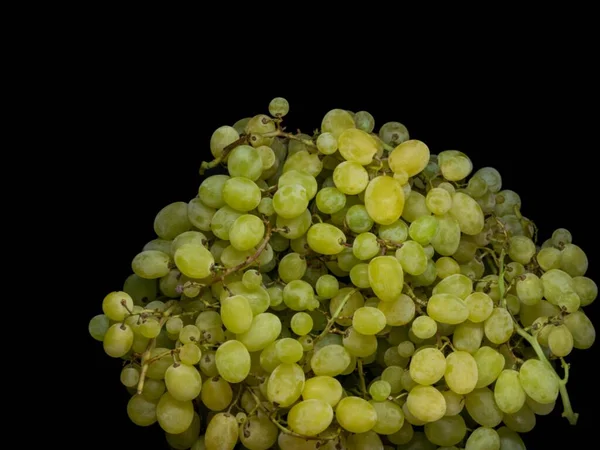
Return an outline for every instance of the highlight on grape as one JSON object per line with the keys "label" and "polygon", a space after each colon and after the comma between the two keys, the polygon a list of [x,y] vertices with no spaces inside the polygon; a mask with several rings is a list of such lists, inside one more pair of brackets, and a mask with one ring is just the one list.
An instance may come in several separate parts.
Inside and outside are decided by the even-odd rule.
{"label": "highlight on grape", "polygon": [[365,111],[330,110],[314,135],[286,132],[282,124],[290,106],[284,98],[272,99],[267,112],[215,129],[209,144],[214,160],[201,163],[202,182],[194,199],[170,203],[157,213],[153,225],[156,237],[132,256],[132,274],[102,301],[102,313],[90,319],[89,332],[109,356],[125,361],[119,379],[132,396],[126,406],[131,421],[142,428],[158,423],[172,449],[233,450],[447,449],[487,450],[526,449],[520,434],[533,430],[537,420],[559,407],[570,424],[578,422],[567,389],[570,353],[592,347],[596,331],[584,309],[597,298],[597,284],[586,276],[589,259],[568,230],[558,229],[538,246],[536,225],[523,215],[520,194],[503,187],[501,174],[492,167],[474,168],[468,155],[453,149],[432,154],[427,144],[411,136],[401,122],[385,122],[376,134],[374,117]]}

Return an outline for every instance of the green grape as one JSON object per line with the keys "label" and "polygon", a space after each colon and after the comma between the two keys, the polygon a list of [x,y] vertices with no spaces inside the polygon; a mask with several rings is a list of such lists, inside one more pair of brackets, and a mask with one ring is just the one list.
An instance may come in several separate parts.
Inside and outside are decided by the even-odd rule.
{"label": "green grape", "polygon": [[493,392],[486,387],[474,390],[465,396],[465,408],[475,422],[482,426],[489,427],[495,427],[500,424],[503,418],[503,414],[495,402]]}
{"label": "green grape", "polygon": [[216,414],[209,422],[205,432],[205,442],[207,450],[233,450],[237,443],[239,436],[239,431],[237,421],[234,415],[227,412],[223,413],[222,412]]}
{"label": "green grape", "polygon": [[479,427],[472,432],[466,442],[465,450],[500,450],[501,448],[500,437],[497,431],[492,428],[486,427]]}
{"label": "green grape", "polygon": [[191,400],[183,401],[178,400],[169,392],[165,392],[161,397],[156,407],[156,417],[161,428],[167,433],[176,434],[182,433],[187,430],[193,421],[194,413],[193,404]]}
{"label": "green grape", "polygon": [[109,317],[103,314],[101,314],[93,317],[90,321],[88,326],[88,330],[91,336],[96,340],[102,342],[110,326],[110,321]]}
{"label": "green grape", "polygon": [[485,167],[480,169],[473,174],[473,178],[477,176],[483,179],[488,187],[489,193],[497,193],[500,191],[502,184],[502,179],[500,173],[495,169],[491,167]]}
{"label": "green grape", "polygon": [[231,340],[224,343],[217,349],[215,357],[217,369],[221,377],[229,383],[239,383],[247,377],[250,371],[251,361],[250,355],[247,349],[240,341],[235,340]]}
{"label": "green grape", "polygon": [[301,171],[294,170],[290,170],[281,175],[278,181],[278,188],[280,189],[285,186],[292,185],[300,185],[305,188],[308,200],[312,200],[317,193],[318,187],[316,179],[311,175]]}
{"label": "green grape", "polygon": [[[461,230],[459,222],[450,214],[446,214],[438,217],[438,230],[436,234],[431,240],[431,244],[437,253],[443,256],[454,256],[458,249],[461,241]],[[466,262],[472,259],[470,257]],[[454,258],[458,261],[455,255]]]}
{"label": "green grape", "polygon": [[333,410],[330,404],[320,399],[304,400],[294,405],[289,411],[287,419],[288,424],[291,430],[305,436],[315,436],[328,428],[333,419]]}
{"label": "green grape", "polygon": [[500,450],[526,450],[525,444],[521,438],[518,433],[517,433],[505,426],[496,429],[500,439]]}
{"label": "green grape", "polygon": [[285,219],[292,219],[298,217],[307,209],[309,199],[307,191],[301,184],[291,184],[280,187],[273,197],[273,207],[276,213],[281,217]]}
{"label": "green grape", "polygon": [[381,248],[377,240],[377,236],[370,232],[365,232],[358,235],[353,242],[352,247],[352,251],[354,256],[358,259],[363,261],[368,260],[372,258],[378,254]]}
{"label": "green grape", "polygon": [[560,269],[567,273],[573,277],[583,276],[587,272],[588,266],[588,259],[584,251],[579,246],[572,244],[565,244],[561,252]]}
{"label": "green grape", "polygon": [[114,291],[105,296],[102,303],[102,309],[104,313],[109,319],[117,322],[121,322],[128,316],[134,305],[133,300],[130,295],[122,291]]}
{"label": "green grape", "polygon": [[302,392],[302,397],[304,400],[315,399],[319,399],[324,401],[332,407],[336,406],[342,397],[343,391],[341,384],[337,379],[329,376],[316,376],[306,380]]}
{"label": "green grape", "polygon": [[419,316],[412,322],[411,329],[415,336],[421,339],[428,339],[435,335],[437,331],[437,324],[434,320],[427,316]]}
{"label": "green grape", "polygon": [[494,398],[496,403],[501,411],[506,414],[513,414],[519,411],[525,403],[526,399],[526,394],[519,380],[519,372],[511,369],[505,369],[500,374],[495,382],[494,393]]}
{"label": "green grape", "polygon": [[432,295],[427,304],[427,314],[435,321],[452,325],[456,325],[461,323],[468,319],[470,312],[466,302],[456,295],[443,293]]}
{"label": "green grape", "polygon": [[[265,312],[268,308],[270,304],[270,299],[269,294],[266,289],[261,286],[251,288],[247,288],[243,282],[244,281],[231,281],[227,286],[232,295],[243,295],[248,301],[253,314],[255,315]],[[229,295],[228,291],[222,291],[221,296],[221,301]],[[216,313],[215,318],[220,317]]]}
{"label": "green grape", "polygon": [[335,412],[336,420],[342,428],[352,433],[365,433],[371,430],[377,424],[377,413],[374,406],[367,401],[361,398],[353,396],[347,396],[338,402]]}
{"label": "green grape", "polygon": [[193,417],[192,422],[188,428],[183,433],[175,434],[166,433],[166,438],[167,442],[173,449],[178,450],[185,450],[189,449],[194,443],[197,439],[200,432],[201,423],[200,416],[195,412]]}
{"label": "green grape", "polygon": [[405,202],[404,193],[399,183],[391,177],[387,176],[377,176],[369,182],[365,192],[365,206],[368,214],[375,223],[382,225],[390,225],[397,221],[401,216],[403,212]]}
{"label": "green grape", "polygon": [[417,385],[410,390],[405,405],[407,410],[418,420],[424,422],[434,422],[444,417],[446,410],[446,405],[444,397],[439,390],[432,386],[427,386]]}
{"label": "green grape", "polygon": [[318,210],[326,214],[333,214],[342,210],[346,203],[346,197],[344,193],[343,193],[335,187],[325,187],[319,191],[316,195],[316,203]]}
{"label": "green grape", "polygon": [[[255,209],[259,204],[261,200],[261,194],[260,189],[253,180],[240,176],[228,178],[223,187],[222,194],[225,203],[232,209],[239,212],[246,212]],[[213,216],[213,221],[215,220],[215,216]]]}
{"label": "green grape", "polygon": [[456,274],[445,278],[435,286],[432,292],[434,294],[450,294],[458,297],[464,300],[473,292],[473,283],[471,279],[462,274]]}
{"label": "green grape", "polygon": [[436,234],[439,227],[439,222],[435,216],[421,216],[411,223],[409,230],[409,234],[412,239],[423,246],[428,245]]}
{"label": "green grape", "polygon": [[563,228],[559,228],[554,231],[551,238],[552,243],[556,248],[561,249],[566,245],[572,243],[572,234],[568,230]]}
{"label": "green grape", "polygon": [[494,309],[494,304],[490,296],[482,292],[472,292],[465,300],[469,313],[468,319],[472,322],[477,323],[484,321],[490,317]]}
{"label": "green grape", "polygon": [[131,264],[133,272],[140,277],[146,279],[153,279],[160,278],[168,274],[170,269],[169,267],[170,259],[169,255],[160,251],[154,250],[145,250],[135,256]]}
{"label": "green grape", "polygon": [[442,378],[446,369],[446,361],[442,352],[435,348],[424,348],[424,349],[417,351],[413,356],[410,363],[410,377],[416,382],[422,385],[430,385],[434,384]]}
{"label": "green grape", "polygon": [[409,181],[409,177],[407,173],[402,169],[398,169],[397,172],[393,172],[393,178],[402,186],[406,185]]}
{"label": "green grape", "polygon": [[270,114],[274,117],[283,117],[288,114],[289,110],[289,102],[285,98],[281,97],[276,97],[270,101],[268,108]]}
{"label": "green grape", "polygon": [[526,273],[520,277],[516,284],[517,296],[522,303],[526,305],[534,305],[543,299],[544,291],[542,281],[534,273]]}
{"label": "green grape", "polygon": [[137,386],[139,380],[140,374],[139,370],[135,367],[131,366],[127,366],[122,369],[120,376],[120,380],[123,385],[127,387],[133,387]]}
{"label": "green grape", "polygon": [[459,415],[455,415],[453,416],[447,416],[433,422],[426,423],[424,427],[424,431],[429,441],[437,445],[449,447],[460,443],[466,435],[467,431],[467,427],[463,418]]}
{"label": "green grape", "polygon": [[276,340],[268,345],[267,347],[260,352],[259,359],[259,364],[262,369],[268,373],[272,373],[275,369],[281,362],[277,355],[276,347],[279,340]]}
{"label": "green grape", "polygon": [[291,321],[291,328],[294,333],[300,336],[306,335],[312,331],[313,327],[313,321],[312,317],[308,314],[303,312],[298,312],[293,315]]}
{"label": "green grape", "polygon": [[535,245],[531,239],[525,236],[512,236],[509,241],[509,247],[508,254],[511,259],[524,265],[528,264],[536,253]]}
{"label": "green grape", "polygon": [[577,276],[573,278],[573,286],[576,293],[580,299],[580,305],[583,307],[587,306],[594,302],[598,294],[598,288],[595,282],[591,279],[587,277],[581,276]]}
{"label": "green grape", "polygon": [[409,138],[409,133],[405,125],[401,123],[397,122],[388,122],[383,124],[379,131],[379,136],[383,142],[392,146],[396,146],[408,140]]}
{"label": "green grape", "polygon": [[505,363],[504,358],[499,352],[492,348],[487,346],[483,346],[474,353],[474,357],[478,368],[478,380],[476,386],[479,389],[488,386],[496,380],[504,368]]}
{"label": "green grape", "polygon": [[361,307],[356,310],[353,315],[352,324],[355,330],[361,334],[366,335],[374,335],[380,332],[386,326],[386,319],[384,313],[378,309],[373,307]]}
{"label": "green grape", "polygon": [[131,274],[127,278],[124,283],[122,290],[130,295],[135,305],[143,305],[156,299],[157,289],[156,281],[142,278],[135,274]]}
{"label": "green grape", "polygon": [[445,256],[446,257],[441,257],[436,260],[436,270],[439,278],[444,279],[452,275],[460,273],[460,266],[453,258]]}
{"label": "green grape", "polygon": [[282,363],[272,372],[268,379],[267,388],[267,397],[270,402],[276,403],[281,407],[288,407],[297,401],[300,397],[304,388],[305,380],[304,370],[297,364],[290,364]]}
{"label": "green grape", "polygon": [[474,176],[470,178],[470,179],[466,188],[466,192],[472,197],[476,199],[481,197],[488,192],[488,187],[486,181],[482,177],[478,176]]}
{"label": "green grape", "polygon": [[203,245],[207,241],[206,237],[203,233],[196,231],[189,231],[182,233],[172,240],[171,247],[171,254],[174,255],[179,248],[186,244],[190,244]]}
{"label": "green grape", "polygon": [[197,345],[193,343],[188,343],[182,345],[179,349],[179,357],[182,363],[188,365],[195,365],[199,363],[202,355],[201,349]]}
{"label": "green grape", "polygon": [[404,275],[402,267],[400,263],[395,257],[389,256],[379,256],[374,258],[369,262],[368,273],[372,290],[379,299],[386,302],[391,302],[397,299],[402,292],[404,280]]}
{"label": "green grape", "polygon": [[337,138],[338,146],[338,150],[340,154],[345,160],[355,162],[363,166],[370,164],[373,160],[373,158],[377,152],[377,144],[375,139],[365,131],[355,128],[349,128],[341,133]]}
{"label": "green grape", "polygon": [[259,178],[263,180],[270,177],[265,176],[265,172],[269,173],[270,171],[269,169],[273,170],[277,169],[279,164],[276,156],[272,148],[264,145],[257,148],[259,154],[261,159],[263,172]]}
{"label": "green grape", "polygon": [[277,357],[282,363],[290,364],[297,363],[302,358],[303,354],[303,350],[302,346],[296,339],[290,338],[286,338],[277,340],[275,348]]}
{"label": "green grape", "polygon": [[505,308],[497,307],[492,312],[489,318],[485,319],[484,326],[485,336],[493,343],[499,345],[508,341],[514,332],[514,325],[513,320],[509,312]]}
{"label": "green grape", "polygon": [[[379,439],[378,434],[389,436],[399,431],[404,424],[404,414],[401,407],[397,403],[390,401],[378,401],[374,399],[369,402],[375,409],[377,414],[377,422],[370,433],[371,433]],[[389,385],[387,382],[381,382]],[[374,447],[366,447],[369,448],[376,448]]]}
{"label": "green grape", "polygon": [[183,244],[177,251],[174,256],[175,263],[180,271],[186,276],[191,278],[200,279],[205,278],[211,275],[211,270],[214,263],[214,257],[206,247],[196,244]]}
{"label": "green grape", "polygon": [[339,281],[334,276],[329,274],[326,274],[319,277],[316,283],[315,288],[318,296],[324,299],[329,299],[334,297],[338,294],[339,290]]}
{"label": "green grape", "polygon": [[171,247],[172,241],[158,238],[153,240],[152,240],[145,244],[143,248],[144,251],[149,250],[157,250],[172,256],[171,251]]}
{"label": "green grape", "polygon": [[501,190],[496,196],[496,201],[495,212],[498,217],[502,217],[508,215],[515,215],[515,207],[520,209],[521,205],[521,200],[519,195],[515,192],[511,190]]}
{"label": "green grape", "polygon": [[399,244],[405,241],[408,237],[408,227],[406,223],[400,219],[389,225],[379,225],[378,230],[378,238],[388,241],[395,244]]}
{"label": "green grape", "polygon": [[464,179],[473,171],[473,165],[468,156],[461,152],[454,150],[447,150],[439,153],[438,156],[438,163],[443,176],[446,180],[453,181],[459,181]]}
{"label": "green grape", "polygon": [[266,216],[271,216],[276,213],[273,206],[273,202],[272,198],[268,197],[263,197],[265,198],[262,198],[257,208],[258,212]]}
{"label": "green grape", "polygon": [[288,283],[292,281],[301,279],[305,274],[307,267],[307,261],[303,256],[297,253],[288,253],[279,261],[278,274],[283,282]]}
{"label": "green grape", "polygon": [[312,286],[304,280],[292,280],[283,288],[283,301],[287,307],[295,311],[313,310],[317,306],[314,302],[318,302],[314,297],[314,292]]}
{"label": "green grape", "polygon": [[255,289],[260,287],[262,283],[263,278],[260,272],[256,270],[252,269],[245,271],[242,277],[242,283],[246,289]]}
{"label": "green grape", "polygon": [[216,158],[220,157],[223,153],[223,149],[234,142],[239,139],[239,134],[234,127],[228,126],[221,126],[214,131],[211,137],[210,142],[210,148],[212,155]]}
{"label": "green grape", "polygon": [[345,223],[348,227],[352,231],[356,233],[362,233],[370,230],[374,223],[367,211],[364,205],[357,204],[350,207],[346,213]]}
{"label": "green grape", "polygon": [[315,351],[311,359],[310,364],[313,371],[316,375],[330,376],[334,377],[340,375],[347,367],[351,361],[350,353],[341,345],[328,345]]}
{"label": "green grape", "polygon": [[250,353],[261,350],[274,341],[281,332],[282,327],[281,322],[277,316],[271,313],[260,313],[254,316],[251,326],[247,331],[237,335],[237,340],[244,344]]}
{"label": "green grape", "polygon": [[366,169],[358,163],[353,161],[345,161],[337,165],[333,173],[333,180],[336,188],[341,192],[347,195],[355,195],[360,193],[366,189],[369,182],[369,176]]}
{"label": "green grape", "polygon": [[381,380],[387,382],[390,386],[391,390],[391,394],[396,394],[400,392],[403,388],[400,379],[401,375],[404,373],[404,369],[400,367],[396,366],[391,366],[384,369],[381,375]]}
{"label": "green grape", "polygon": [[417,175],[427,166],[430,158],[430,152],[428,146],[421,141],[413,139],[414,140],[407,140],[401,143],[389,154],[388,161],[391,170],[395,172],[401,169],[405,171],[410,177]]}
{"label": "green grape", "polygon": [[247,251],[252,249],[258,245],[261,241],[263,239],[265,228],[263,221],[257,216],[249,214],[245,214],[237,218],[232,225],[229,231],[231,245],[238,251]]}
{"label": "green grape", "polygon": [[188,217],[188,205],[184,202],[174,202],[162,208],[156,216],[154,222],[154,231],[158,237],[167,240],[172,240],[178,235],[190,229],[192,225],[191,224]]}
{"label": "green grape", "polygon": [[243,213],[238,211],[227,205],[226,205],[217,210],[211,222],[211,230],[217,238],[228,241],[230,240],[229,232],[233,224],[237,218],[243,215]]}
{"label": "green grape", "polygon": [[223,199],[222,193],[224,185],[230,177],[227,175],[220,174],[218,175],[213,175],[206,178],[201,184],[199,188],[199,198],[205,206],[215,209],[218,209],[226,205]]}
{"label": "green grape", "polygon": [[352,267],[350,271],[350,277],[351,281],[356,287],[365,289],[370,288],[370,284],[368,276],[368,264],[364,263],[360,263]]}
{"label": "green grape", "polygon": [[318,223],[311,226],[307,234],[307,243],[312,250],[323,255],[335,255],[339,253],[344,249],[344,245],[346,241],[346,237],[342,230],[330,224],[324,223]]}
{"label": "green grape", "polygon": [[392,301],[380,301],[377,308],[383,312],[386,318],[387,325],[394,326],[400,326],[409,323],[414,317],[416,309],[415,304],[411,298],[402,293],[399,297]]}
{"label": "green grape", "polygon": [[115,358],[119,358],[125,356],[130,350],[133,344],[134,334],[130,326],[123,323],[114,323],[106,332],[103,341],[103,349],[108,356]]}
{"label": "green grape", "polygon": [[375,120],[373,116],[369,112],[365,111],[360,111],[355,114],[354,119],[357,128],[370,134],[373,130],[375,125]]}
{"label": "green grape", "polygon": [[[261,157],[259,151],[254,147],[247,145],[239,145],[232,150],[229,155],[227,164],[229,175],[232,177],[242,177],[254,181],[258,180],[263,170]],[[265,145],[264,143],[256,144],[256,148],[261,145]]]}
{"label": "green grape", "polygon": [[483,323],[475,323],[468,320],[456,326],[452,338],[452,343],[455,349],[458,350],[465,351],[472,354],[478,350],[481,344],[484,334]]}
{"label": "green grape", "polygon": [[202,385],[201,375],[195,367],[184,364],[173,364],[165,371],[165,383],[167,389],[174,399],[184,402],[196,398],[200,393]]}
{"label": "green grape", "polygon": [[250,417],[243,423],[243,427],[240,427],[240,433],[239,438],[244,447],[250,450],[265,450],[273,448],[277,440],[278,434],[278,430],[277,428],[266,415],[260,413]]}
{"label": "green grape", "polygon": [[146,338],[150,339],[155,338],[160,334],[161,328],[157,318],[151,317],[146,319],[145,319],[139,327],[139,333]]}
{"label": "green grape", "polygon": [[316,178],[321,172],[323,168],[323,164],[318,155],[314,153],[310,153],[304,149],[288,156],[282,171],[282,174],[292,170],[302,171]]}
{"label": "green grape", "polygon": [[522,364],[519,373],[519,380],[521,385],[528,396],[539,403],[546,404],[554,402],[558,398],[559,380],[555,372],[545,363],[537,359],[529,359]]}
{"label": "green grape", "polygon": [[[201,393],[200,393],[202,402],[210,411],[222,411],[230,404],[233,398],[233,392],[229,383],[222,378],[216,375],[216,365],[214,371],[215,374],[205,380],[202,387]],[[206,357],[206,354],[202,360],[203,362]]]}
{"label": "green grape", "polygon": [[384,446],[379,435],[373,430],[364,433],[350,434],[346,442],[347,448],[354,449],[366,449],[381,450],[385,450]]}
{"label": "green grape", "polygon": [[391,391],[391,385],[387,381],[380,380],[373,382],[369,388],[369,393],[375,402],[382,402],[386,400],[389,395],[390,397]]}
{"label": "green grape", "polygon": [[131,421],[138,426],[147,427],[157,422],[157,407],[158,399],[154,400],[149,399],[142,395],[135,394],[129,400],[127,406],[127,414]]}
{"label": "green grape", "polygon": [[337,140],[344,131],[355,127],[355,123],[353,117],[347,111],[340,109],[333,109],[326,113],[322,120],[321,127],[321,132],[325,133],[329,133]]}
{"label": "green grape", "polygon": [[410,357],[414,354],[415,350],[415,344],[409,341],[405,341],[398,344],[397,350],[400,356],[405,358],[409,358]]}
{"label": "green grape", "polygon": [[455,416],[461,413],[464,407],[464,396],[456,393],[449,389],[442,392],[444,398],[447,406],[445,416]]}
{"label": "green grape", "polygon": [[403,271],[411,275],[421,275],[427,270],[428,260],[422,245],[414,241],[405,241],[401,247],[397,249],[395,254],[396,258],[401,264]]}
{"label": "green grape", "polygon": [[452,206],[449,212],[451,216],[455,218],[459,225],[461,231],[467,235],[476,235],[482,232],[484,227],[484,214],[479,204],[471,197],[463,193],[458,192],[453,195],[452,202]]}
{"label": "green grape", "polygon": [[318,137],[316,143],[318,149],[322,154],[327,155],[332,155],[337,151],[338,147],[338,143],[336,138],[331,133],[327,132],[322,132]]}

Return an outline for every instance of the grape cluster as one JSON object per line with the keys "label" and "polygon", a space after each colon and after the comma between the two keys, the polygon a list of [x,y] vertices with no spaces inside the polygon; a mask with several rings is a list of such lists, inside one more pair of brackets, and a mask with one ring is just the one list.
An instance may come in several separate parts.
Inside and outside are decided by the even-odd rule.
{"label": "grape cluster", "polygon": [[327,450],[526,449],[519,434],[533,430],[538,416],[550,414],[560,395],[565,417],[574,425],[577,419],[567,393],[569,365],[563,360],[575,349],[588,349],[595,341],[595,328],[583,309],[595,300],[598,286],[586,274],[589,260],[566,229],[558,229],[539,247],[535,224],[521,214],[521,199],[515,191],[503,189],[500,172],[488,166],[475,171],[470,158],[460,151],[446,150],[432,155],[426,143],[411,138],[404,124],[389,121],[374,134],[374,117],[366,111],[329,110],[315,135],[287,133],[281,124],[290,107],[284,98],[269,103],[269,115],[261,114],[218,128],[209,140],[213,161],[202,163],[200,173],[219,167],[227,173],[213,173],[204,177],[197,198],[168,204],[154,218],[154,238],[132,259],[132,272],[120,290],[109,293],[102,302],[102,313],[91,319],[88,330],[109,356],[125,360],[119,379],[132,395],[126,408],[130,419],[139,426],[160,425],[172,449]]}

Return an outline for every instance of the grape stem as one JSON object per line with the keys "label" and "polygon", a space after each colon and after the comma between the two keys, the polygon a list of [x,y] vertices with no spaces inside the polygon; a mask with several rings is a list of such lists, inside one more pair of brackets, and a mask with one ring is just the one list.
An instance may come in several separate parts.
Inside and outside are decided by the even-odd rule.
{"label": "grape stem", "polygon": [[407,292],[407,295],[416,303],[420,306],[425,307],[427,306],[427,303],[417,297],[411,287],[406,283],[404,283],[404,286]]}
{"label": "grape stem", "polygon": [[[563,410],[562,417],[565,417],[571,425],[576,425],[579,414],[574,412],[572,407],[566,386],[569,376],[569,366],[561,357],[561,361],[564,372],[564,378],[559,380],[559,389],[563,405]],[[555,373],[557,373],[546,357],[537,339],[523,329],[519,323],[513,318],[514,325],[517,333],[531,345],[539,359],[542,362]],[[499,277],[498,279],[501,303],[504,308],[506,308],[505,290],[504,281],[504,261],[505,253],[503,248],[500,258]]]}
{"label": "grape stem", "polygon": [[241,137],[232,143],[226,146],[218,157],[213,160],[209,162],[203,161],[199,171],[200,175],[203,175],[205,171],[213,168],[219,165],[223,161],[224,161],[230,152],[235,148],[240,145],[248,143],[250,136],[248,135],[242,135]]}
{"label": "grape stem", "polygon": [[366,384],[363,369],[363,362],[361,358],[358,358],[357,362],[360,381],[360,385],[362,393],[363,398],[367,399],[367,395]]}
{"label": "grape stem", "polygon": [[358,292],[357,288],[350,291],[344,298],[333,315],[328,321],[324,329],[319,336],[316,337],[314,341],[315,344],[327,334],[333,326],[336,320],[340,314],[347,302],[354,293]]}
{"label": "grape stem", "polygon": [[315,143],[311,140],[302,138],[298,136],[291,133],[288,133],[282,130],[276,130],[276,131],[264,133],[260,134],[261,137],[283,137],[299,141],[308,146],[312,147],[316,149],[317,147]]}
{"label": "grape stem", "polygon": [[[150,360],[150,355],[152,351],[156,345],[156,338],[152,338],[149,342],[145,351],[142,356],[142,368],[137,388],[137,393],[141,395],[143,391],[145,379],[151,359]],[[162,313],[162,316],[159,322],[161,330],[164,325],[174,310],[176,309],[177,305],[172,305]]]}
{"label": "grape stem", "polygon": [[227,411],[229,414],[233,407],[237,405],[238,402],[241,397],[241,394],[243,390],[243,385],[240,384],[239,389],[237,395],[235,399],[230,405]]}
{"label": "grape stem", "polygon": [[270,239],[271,235],[273,231],[271,223],[267,221],[265,236],[260,244],[254,254],[248,257],[241,263],[233,267],[227,269],[223,271],[209,282],[207,285],[211,285],[223,280],[225,278],[232,273],[242,270],[247,267],[255,261],[266,247]]}

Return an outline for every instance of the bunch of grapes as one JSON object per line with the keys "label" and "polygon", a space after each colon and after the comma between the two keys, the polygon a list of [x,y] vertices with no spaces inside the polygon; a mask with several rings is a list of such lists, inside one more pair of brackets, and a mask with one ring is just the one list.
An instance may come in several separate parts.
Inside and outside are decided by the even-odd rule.
{"label": "bunch of grapes", "polygon": [[585,276],[589,260],[566,229],[558,229],[539,247],[534,223],[522,215],[520,195],[502,187],[502,176],[491,166],[475,170],[467,154],[450,149],[432,155],[426,143],[412,138],[402,123],[387,122],[374,134],[374,117],[366,111],[329,110],[315,135],[287,133],[281,123],[289,108],[287,100],[278,97],[269,103],[269,115],[260,114],[217,129],[209,141],[214,160],[202,163],[200,171],[222,169],[204,177],[195,199],[168,204],[155,216],[155,237],[132,259],[132,273],[121,288],[105,296],[101,314],[90,320],[89,331],[109,356],[125,360],[119,379],[132,395],[127,406],[128,417],[140,427],[159,423],[171,448],[199,450],[266,449],[297,450],[459,449],[475,450],[526,449],[519,434],[533,430],[538,416],[550,414],[560,395],[564,416],[574,425],[577,419],[567,393],[569,366],[564,359],[575,349],[589,349],[595,341],[595,328],[583,310],[598,296],[596,282]]}

